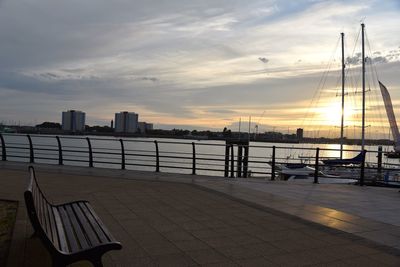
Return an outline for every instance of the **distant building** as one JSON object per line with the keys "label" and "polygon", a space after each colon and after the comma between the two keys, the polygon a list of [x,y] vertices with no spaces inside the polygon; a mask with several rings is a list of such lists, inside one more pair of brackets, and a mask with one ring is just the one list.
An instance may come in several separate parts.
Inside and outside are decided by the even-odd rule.
{"label": "distant building", "polygon": [[302,128],[298,128],[296,132],[296,136],[298,140],[304,139],[303,138],[303,134],[304,132]]}
{"label": "distant building", "polygon": [[81,111],[71,110],[63,112],[62,113],[62,130],[66,131],[75,132],[81,132],[85,130],[85,113]]}
{"label": "distant building", "polygon": [[153,130],[153,124],[151,123],[142,122],[138,122],[138,128],[140,132],[141,133],[145,133],[150,130]]}
{"label": "distant building", "polygon": [[120,133],[136,133],[138,129],[138,114],[131,112],[123,111],[125,112],[115,113],[115,121],[114,119],[115,127],[115,132]]}

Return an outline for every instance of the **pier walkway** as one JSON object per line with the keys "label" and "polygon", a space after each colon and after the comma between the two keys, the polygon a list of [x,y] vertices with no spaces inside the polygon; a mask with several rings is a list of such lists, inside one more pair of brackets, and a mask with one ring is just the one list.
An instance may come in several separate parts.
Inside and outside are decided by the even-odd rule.
{"label": "pier walkway", "polygon": [[[400,216],[399,210],[400,193],[395,189],[339,185],[287,184],[275,182],[175,174],[36,164],[37,176],[42,187],[52,201],[59,202],[81,199],[87,199],[116,238],[122,242],[124,249],[107,253],[103,260],[105,266],[400,266]],[[27,163],[0,162],[0,199],[17,200],[19,205],[7,266],[51,266],[50,257],[37,239],[30,237],[32,230],[28,220],[22,196],[28,180]],[[90,263],[80,263],[73,266],[90,266]]]}

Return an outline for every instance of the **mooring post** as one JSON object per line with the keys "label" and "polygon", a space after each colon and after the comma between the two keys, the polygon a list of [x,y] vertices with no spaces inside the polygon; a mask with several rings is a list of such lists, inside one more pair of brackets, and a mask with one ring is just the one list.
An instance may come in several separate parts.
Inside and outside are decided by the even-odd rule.
{"label": "mooring post", "polygon": [[365,162],[366,154],[367,150],[363,150],[363,152],[362,150],[363,156],[361,164],[360,176],[360,180],[359,185],[362,186],[364,185],[365,171]]}
{"label": "mooring post", "polygon": [[276,146],[273,146],[272,149],[272,155],[271,170],[271,180],[274,181],[275,179],[275,161],[276,153],[275,155],[276,151]]}
{"label": "mooring post", "polygon": [[233,178],[235,177],[234,170],[234,148],[233,144],[230,145],[231,153],[231,173],[230,177]]}
{"label": "mooring post", "polygon": [[61,141],[59,136],[56,136],[56,138],[58,146],[58,151],[59,157],[58,162],[59,160],[59,165],[63,165],[63,157],[62,148]]}
{"label": "mooring post", "polygon": [[125,169],[125,152],[123,139],[119,139],[121,147],[121,169],[125,170],[123,169]]}
{"label": "mooring post", "polygon": [[378,158],[377,163],[378,167],[377,165],[377,172],[380,173],[382,172],[382,146],[379,146],[378,149],[378,153],[377,158]]}
{"label": "mooring post", "polygon": [[229,173],[229,148],[231,147],[229,147],[227,142],[226,141],[225,148],[225,158],[224,173],[224,177],[228,177]]}
{"label": "mooring post", "polygon": [[30,158],[30,163],[34,163],[34,156],[33,143],[30,135],[28,133],[27,137],[29,142]]}
{"label": "mooring post", "polygon": [[318,182],[319,166],[319,153],[320,149],[318,146],[316,149],[315,169],[314,178],[314,183],[317,184]]}
{"label": "mooring post", "polygon": [[6,153],[6,145],[2,134],[0,132],[0,137],[2,148],[2,161],[6,161],[7,160]]}
{"label": "mooring post", "polygon": [[156,172],[159,172],[160,170],[160,166],[159,155],[159,151],[158,144],[157,140],[154,140],[156,151]]}
{"label": "mooring post", "polygon": [[195,144],[196,143],[192,142],[192,175],[195,175],[196,173],[196,153]]}
{"label": "mooring post", "polygon": [[89,157],[89,167],[93,167],[93,155],[91,143],[89,137],[86,137],[87,143],[88,143]]}

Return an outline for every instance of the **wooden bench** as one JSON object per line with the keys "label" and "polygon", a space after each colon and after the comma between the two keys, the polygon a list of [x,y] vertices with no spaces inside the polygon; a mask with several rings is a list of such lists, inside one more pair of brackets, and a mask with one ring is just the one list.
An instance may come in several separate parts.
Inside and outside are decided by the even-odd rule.
{"label": "wooden bench", "polygon": [[87,201],[78,201],[57,205],[53,205],[48,201],[40,188],[36,179],[34,168],[29,166],[30,180],[29,185],[24,194],[28,215],[35,232],[34,235],[40,238],[44,245],[51,254],[53,266],[65,266],[74,262],[82,260],[88,260],[95,266],[102,266],[101,258],[103,254],[111,250],[118,250],[122,248],[121,244],[117,242],[99,218],[91,206]]}

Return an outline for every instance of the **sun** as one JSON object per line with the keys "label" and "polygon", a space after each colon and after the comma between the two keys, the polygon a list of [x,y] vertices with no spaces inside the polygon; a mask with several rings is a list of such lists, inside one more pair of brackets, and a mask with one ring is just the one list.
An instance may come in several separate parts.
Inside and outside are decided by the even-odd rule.
{"label": "sun", "polygon": [[[321,124],[325,125],[336,126],[340,126],[341,124],[341,117],[342,111],[341,102],[335,101],[331,102],[326,104],[328,105],[318,108],[319,118]],[[345,103],[344,114],[344,125],[349,124],[349,122],[353,120],[355,114],[355,110],[351,104],[352,103],[347,103],[346,105]]]}

